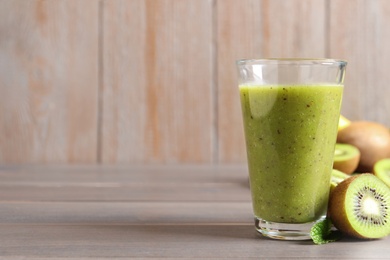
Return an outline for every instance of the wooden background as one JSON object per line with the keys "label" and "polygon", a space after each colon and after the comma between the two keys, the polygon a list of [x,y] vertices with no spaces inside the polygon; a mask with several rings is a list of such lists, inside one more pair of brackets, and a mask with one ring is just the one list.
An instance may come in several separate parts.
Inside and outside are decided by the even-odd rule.
{"label": "wooden background", "polygon": [[349,62],[342,113],[353,120],[365,119],[380,122],[390,127],[390,14],[390,1],[384,0],[138,0],[0,0],[0,164],[25,163],[222,163],[245,163],[243,134],[234,60],[241,58],[282,57],[325,57],[345,59]]}

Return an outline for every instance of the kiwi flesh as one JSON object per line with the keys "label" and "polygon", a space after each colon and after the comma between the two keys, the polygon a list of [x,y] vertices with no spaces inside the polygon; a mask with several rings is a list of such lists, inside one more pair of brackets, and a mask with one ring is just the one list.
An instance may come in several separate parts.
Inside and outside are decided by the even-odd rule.
{"label": "kiwi flesh", "polygon": [[330,191],[331,192],[333,192],[334,188],[340,183],[346,179],[350,177],[351,176],[347,174],[338,170],[334,169],[333,169],[331,174]]}
{"label": "kiwi flesh", "polygon": [[375,122],[365,121],[355,121],[350,123],[347,127],[338,131],[337,139],[337,143],[345,143],[353,145],[359,149],[361,153],[361,156],[358,167],[356,171],[365,173],[366,172],[372,173],[374,164],[378,161],[382,159],[390,157],[390,133],[387,127],[381,124]]}
{"label": "kiwi flesh", "polygon": [[374,165],[374,174],[385,183],[390,187],[390,158],[386,158],[379,161]]}
{"label": "kiwi flesh", "polygon": [[349,125],[350,125],[351,121],[342,115],[340,115],[339,119],[338,130],[339,130],[343,129]]}
{"label": "kiwi flesh", "polygon": [[346,179],[336,186],[330,197],[328,214],[331,219],[334,226],[342,232],[353,237],[368,239],[375,239],[385,237],[390,234],[390,188],[379,179],[372,174],[358,174]]}
{"label": "kiwi flesh", "polygon": [[341,183],[341,182],[350,177],[351,177],[351,176],[347,174],[336,169],[333,169],[331,175],[331,182],[333,182],[337,184]]}
{"label": "kiwi flesh", "polygon": [[350,174],[352,174],[356,169],[359,163],[360,159],[360,153],[359,149],[354,146],[349,144],[345,144],[337,143],[335,147],[335,152],[334,157],[333,168],[345,173]]}

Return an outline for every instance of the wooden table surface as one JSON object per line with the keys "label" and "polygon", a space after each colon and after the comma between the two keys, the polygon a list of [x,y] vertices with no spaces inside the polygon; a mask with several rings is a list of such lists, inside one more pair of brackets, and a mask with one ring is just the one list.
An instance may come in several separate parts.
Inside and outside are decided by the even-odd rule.
{"label": "wooden table surface", "polygon": [[0,259],[49,258],[59,259],[68,258],[78,259],[147,258],[238,258],[285,259],[390,259],[390,238],[372,241],[363,241],[344,238],[340,241],[324,245],[315,245],[310,241],[276,241],[259,236],[254,229],[246,168],[241,166],[62,166],[0,166]]}

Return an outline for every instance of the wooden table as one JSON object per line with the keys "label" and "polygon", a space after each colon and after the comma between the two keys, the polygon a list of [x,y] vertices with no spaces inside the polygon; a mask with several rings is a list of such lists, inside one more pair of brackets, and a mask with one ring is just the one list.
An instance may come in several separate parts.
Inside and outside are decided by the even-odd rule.
{"label": "wooden table", "polygon": [[344,239],[338,242],[324,245],[315,245],[310,241],[277,241],[258,236],[254,229],[246,169],[242,166],[25,166],[0,166],[0,259],[39,258],[72,259],[92,258],[241,258],[276,259],[280,258],[311,259],[390,259],[390,239],[367,241]]}

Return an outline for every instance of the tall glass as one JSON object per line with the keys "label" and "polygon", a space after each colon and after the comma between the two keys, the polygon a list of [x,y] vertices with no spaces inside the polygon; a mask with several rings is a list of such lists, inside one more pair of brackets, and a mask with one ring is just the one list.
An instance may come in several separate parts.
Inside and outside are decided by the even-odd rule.
{"label": "tall glass", "polygon": [[347,63],[341,60],[321,59],[262,59],[258,60],[237,60],[237,65],[239,77],[239,87],[243,118],[252,199],[255,222],[255,226],[258,232],[268,237],[278,239],[295,240],[310,239],[310,229],[314,223],[322,219],[326,214],[329,192],[331,175],[343,90],[343,81]]}

